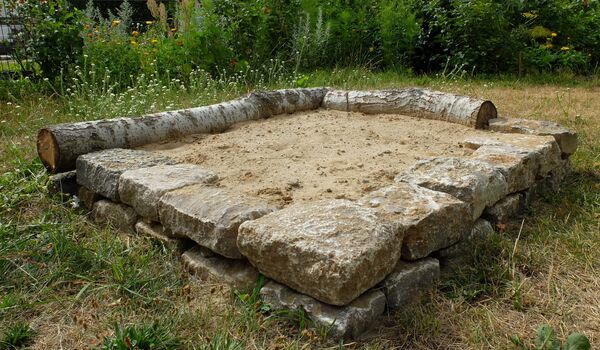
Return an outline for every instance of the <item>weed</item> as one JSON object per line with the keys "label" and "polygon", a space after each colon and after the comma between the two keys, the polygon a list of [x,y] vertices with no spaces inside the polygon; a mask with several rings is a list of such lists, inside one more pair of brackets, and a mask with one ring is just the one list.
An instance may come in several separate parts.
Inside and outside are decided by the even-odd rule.
{"label": "weed", "polygon": [[134,326],[122,326],[115,323],[114,330],[114,335],[111,337],[105,337],[103,344],[98,348],[101,350],[126,350],[130,349],[149,350],[168,350],[179,349],[181,346],[181,340],[172,334],[169,329],[156,323],[150,325]]}
{"label": "weed", "polygon": [[25,346],[32,341],[33,336],[35,335],[35,332],[28,324],[24,323],[18,323],[11,326],[5,331],[3,336],[0,342],[0,349],[17,349]]}
{"label": "weed", "polygon": [[535,344],[533,347],[527,346],[518,336],[514,335],[510,340],[521,350],[587,350],[591,349],[591,345],[588,339],[585,335],[578,333],[571,333],[563,345],[561,343],[556,337],[554,330],[548,325],[541,325],[536,332]]}

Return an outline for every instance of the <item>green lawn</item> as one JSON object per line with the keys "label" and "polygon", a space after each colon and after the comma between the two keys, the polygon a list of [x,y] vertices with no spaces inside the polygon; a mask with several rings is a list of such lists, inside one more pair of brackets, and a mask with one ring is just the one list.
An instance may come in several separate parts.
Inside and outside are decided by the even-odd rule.
{"label": "green lawn", "polygon": [[[46,191],[47,175],[35,155],[36,130],[47,124],[124,116],[205,104],[229,99],[252,90],[241,77],[213,79],[198,79],[192,86],[182,87],[178,81],[164,83],[150,79],[123,93],[97,83],[75,85],[69,89],[40,84],[1,82],[0,91],[0,329],[0,344],[21,344],[30,349],[47,349],[118,348],[118,341],[151,340],[167,349],[179,345],[185,349],[302,349],[337,345],[315,331],[298,329],[298,323],[305,323],[302,314],[268,315],[251,295],[239,295],[218,282],[200,282],[184,273],[178,257],[156,242],[131,234],[124,234],[89,223],[82,209],[73,210],[69,201]],[[511,78],[464,80],[451,77],[416,78],[390,73],[373,73],[363,70],[341,70],[308,74],[308,85],[364,89],[417,85],[489,99],[495,103],[502,116],[554,120],[579,132],[580,147],[572,158],[575,170],[559,192],[544,197],[529,210],[521,229],[521,221],[510,224],[489,245],[489,251],[453,279],[445,282],[420,305],[385,316],[381,325],[361,341],[341,348],[393,349],[512,349],[511,337],[516,334],[529,345],[538,326],[549,323],[562,341],[573,331],[583,332],[593,344],[600,344],[600,152],[600,84],[596,81],[562,77],[523,81]],[[291,87],[293,78],[281,77],[257,84],[259,88]]]}

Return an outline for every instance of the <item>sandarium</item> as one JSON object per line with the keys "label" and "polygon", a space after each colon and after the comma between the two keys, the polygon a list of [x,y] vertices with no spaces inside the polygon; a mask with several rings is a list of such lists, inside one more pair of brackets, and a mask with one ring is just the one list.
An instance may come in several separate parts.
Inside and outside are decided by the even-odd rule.
{"label": "sandarium", "polygon": [[202,277],[216,278],[241,289],[254,287],[260,273],[267,278],[260,295],[274,309],[302,309],[317,326],[326,327],[332,337],[356,338],[386,311],[412,304],[421,293],[435,286],[436,281],[467,262],[474,245],[494,234],[494,226],[515,215],[541,191],[554,189],[569,171],[569,157],[577,147],[576,134],[553,122],[498,118],[494,105],[489,101],[415,88],[383,91],[345,91],[317,88],[258,92],[239,99],[215,105],[132,118],[58,125],[40,130],[37,151],[50,172],[60,173],[52,178],[61,190],[74,193],[91,210],[92,219],[155,237],[181,250],[184,267]]}

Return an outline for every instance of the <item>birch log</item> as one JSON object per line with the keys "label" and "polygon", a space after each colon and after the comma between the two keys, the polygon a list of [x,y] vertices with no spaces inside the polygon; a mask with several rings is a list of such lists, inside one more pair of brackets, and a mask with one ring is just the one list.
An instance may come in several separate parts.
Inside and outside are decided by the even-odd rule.
{"label": "birch log", "polygon": [[497,117],[497,110],[491,101],[476,99],[467,96],[463,96],[417,88],[408,88],[397,90],[369,91],[346,91],[332,90],[326,94],[323,104],[324,108],[354,112],[361,112],[367,114],[401,114],[409,116],[438,120],[465,125],[479,129],[487,129],[489,125],[489,120]]}
{"label": "birch log", "polygon": [[131,148],[197,133],[206,133],[223,131],[233,124],[239,122],[264,118],[279,114],[315,109],[320,106],[327,89],[322,88],[294,89],[252,93],[244,97],[231,101],[208,106],[153,114],[135,118],[122,118],[55,125],[41,129],[38,134],[37,145],[38,155],[48,170],[53,173],[75,169],[75,162],[78,156],[103,149],[118,148]]}

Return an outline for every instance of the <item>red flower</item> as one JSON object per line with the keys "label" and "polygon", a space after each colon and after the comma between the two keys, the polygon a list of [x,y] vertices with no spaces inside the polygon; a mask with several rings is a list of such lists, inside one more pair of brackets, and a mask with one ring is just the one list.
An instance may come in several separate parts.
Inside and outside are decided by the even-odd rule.
{"label": "red flower", "polygon": [[232,66],[236,66],[238,62],[236,58],[232,58],[230,62],[231,67]]}

